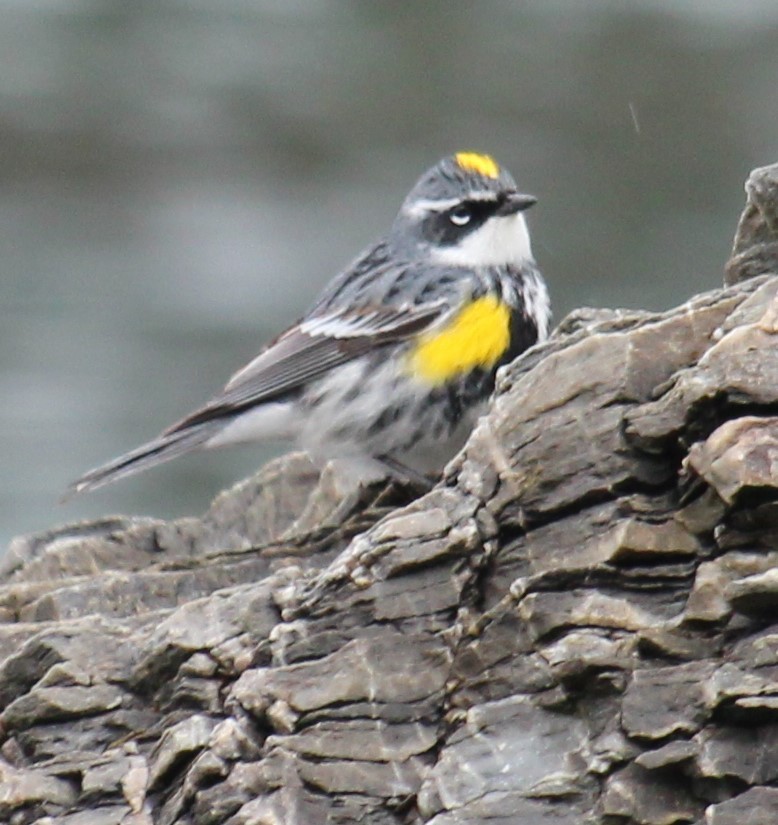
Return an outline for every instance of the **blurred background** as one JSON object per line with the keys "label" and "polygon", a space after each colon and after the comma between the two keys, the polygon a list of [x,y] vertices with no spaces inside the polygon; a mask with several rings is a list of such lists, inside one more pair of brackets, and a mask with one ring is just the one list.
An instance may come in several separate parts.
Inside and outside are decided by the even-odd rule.
{"label": "blurred background", "polygon": [[66,484],[81,472],[148,439],[213,393],[272,336],[302,313],[325,282],[388,226],[403,196],[424,169],[452,150],[471,149],[493,153],[540,202],[530,214],[535,254],[549,281],[557,320],[577,305],[667,308],[719,283],[744,198],[742,184],[751,167],[778,161],[778,3],[772,0],[555,0],[399,3],[389,0],[0,0],[0,549],[12,535],[117,511],[166,517],[200,513],[218,490],[255,470],[274,451],[260,448],[189,457],[59,507],[57,500]]}

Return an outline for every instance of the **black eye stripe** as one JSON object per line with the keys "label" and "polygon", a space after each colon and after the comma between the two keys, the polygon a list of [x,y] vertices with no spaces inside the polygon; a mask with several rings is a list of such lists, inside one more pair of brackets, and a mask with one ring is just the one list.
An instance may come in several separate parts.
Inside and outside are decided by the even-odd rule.
{"label": "black eye stripe", "polygon": [[473,219],[483,219],[495,211],[499,203],[493,200],[465,200],[448,210],[448,215],[453,215],[460,211],[465,209],[469,212]]}
{"label": "black eye stripe", "polygon": [[[495,211],[499,205],[499,200],[470,200],[466,199],[443,211],[429,214],[422,224],[421,230],[427,240],[442,246],[453,245],[459,242],[463,237],[479,228]],[[456,220],[455,216],[461,213],[464,218],[463,210],[469,210],[469,220]]]}
{"label": "black eye stripe", "polygon": [[[466,200],[448,210],[442,218],[443,221],[448,223],[453,234],[445,233],[449,241],[473,231],[483,224],[494,212],[498,205],[496,201],[472,200]],[[468,216],[466,220],[456,219],[460,214],[464,216],[465,212]]]}

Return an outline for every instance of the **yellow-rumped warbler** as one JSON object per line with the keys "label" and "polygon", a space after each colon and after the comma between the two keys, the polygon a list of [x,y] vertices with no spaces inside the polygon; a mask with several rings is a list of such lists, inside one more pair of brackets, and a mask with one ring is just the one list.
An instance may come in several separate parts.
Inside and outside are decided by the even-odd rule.
{"label": "yellow-rumped warbler", "polygon": [[330,283],[305,317],[265,347],[255,359],[234,375],[219,394],[152,441],[88,473],[71,485],[70,493],[86,491],[192,451],[269,439],[293,439],[317,461],[340,457],[410,475],[439,471],[461,446],[492,391],[497,368],[546,336],[550,317],[548,290],[533,260],[523,211],[535,203],[535,198],[518,192],[513,178],[488,155],[465,152],[446,157],[424,174],[407,196],[387,236],[368,249]]}

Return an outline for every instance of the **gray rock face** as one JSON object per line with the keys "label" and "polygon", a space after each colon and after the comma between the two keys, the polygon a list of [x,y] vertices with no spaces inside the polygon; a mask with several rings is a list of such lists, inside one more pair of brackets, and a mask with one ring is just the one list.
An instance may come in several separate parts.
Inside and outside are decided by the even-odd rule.
{"label": "gray rock face", "polygon": [[763,274],[775,274],[775,263],[778,258],[778,202],[774,196],[778,186],[778,164],[753,170],[746,183],[747,204],[739,223],[733,247],[732,256],[726,267],[725,274],[725,285],[731,285],[740,281]]}
{"label": "gray rock face", "polygon": [[[15,540],[4,561],[0,595],[0,822],[57,825],[246,825],[338,823],[468,825],[493,822],[526,824],[767,825],[778,820],[778,278],[761,273],[662,313],[582,310],[565,320],[553,337],[503,370],[493,405],[436,488],[420,497],[387,482],[344,499],[327,473],[320,477],[302,455],[287,456],[216,500],[205,516],[173,522],[112,518]],[[752,203],[767,227],[778,203],[778,168],[752,175]],[[767,229],[738,241],[766,271],[778,272]]]}

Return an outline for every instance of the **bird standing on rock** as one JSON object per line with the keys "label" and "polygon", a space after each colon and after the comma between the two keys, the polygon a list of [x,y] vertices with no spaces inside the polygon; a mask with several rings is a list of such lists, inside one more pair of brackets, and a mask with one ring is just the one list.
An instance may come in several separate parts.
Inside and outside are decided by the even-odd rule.
{"label": "bird standing on rock", "polygon": [[511,175],[486,154],[463,152],[444,158],[421,177],[405,199],[387,235],[372,246],[329,283],[307,314],[263,349],[258,356],[232,377],[221,392],[150,442],[82,476],[69,487],[69,494],[87,491],[193,451],[250,442],[289,439],[305,449],[318,464],[330,459],[346,459],[361,478],[390,472],[410,479],[439,471],[463,444],[493,390],[496,370],[547,335],[551,315],[547,287],[533,259],[524,213],[537,199],[519,192]]}

